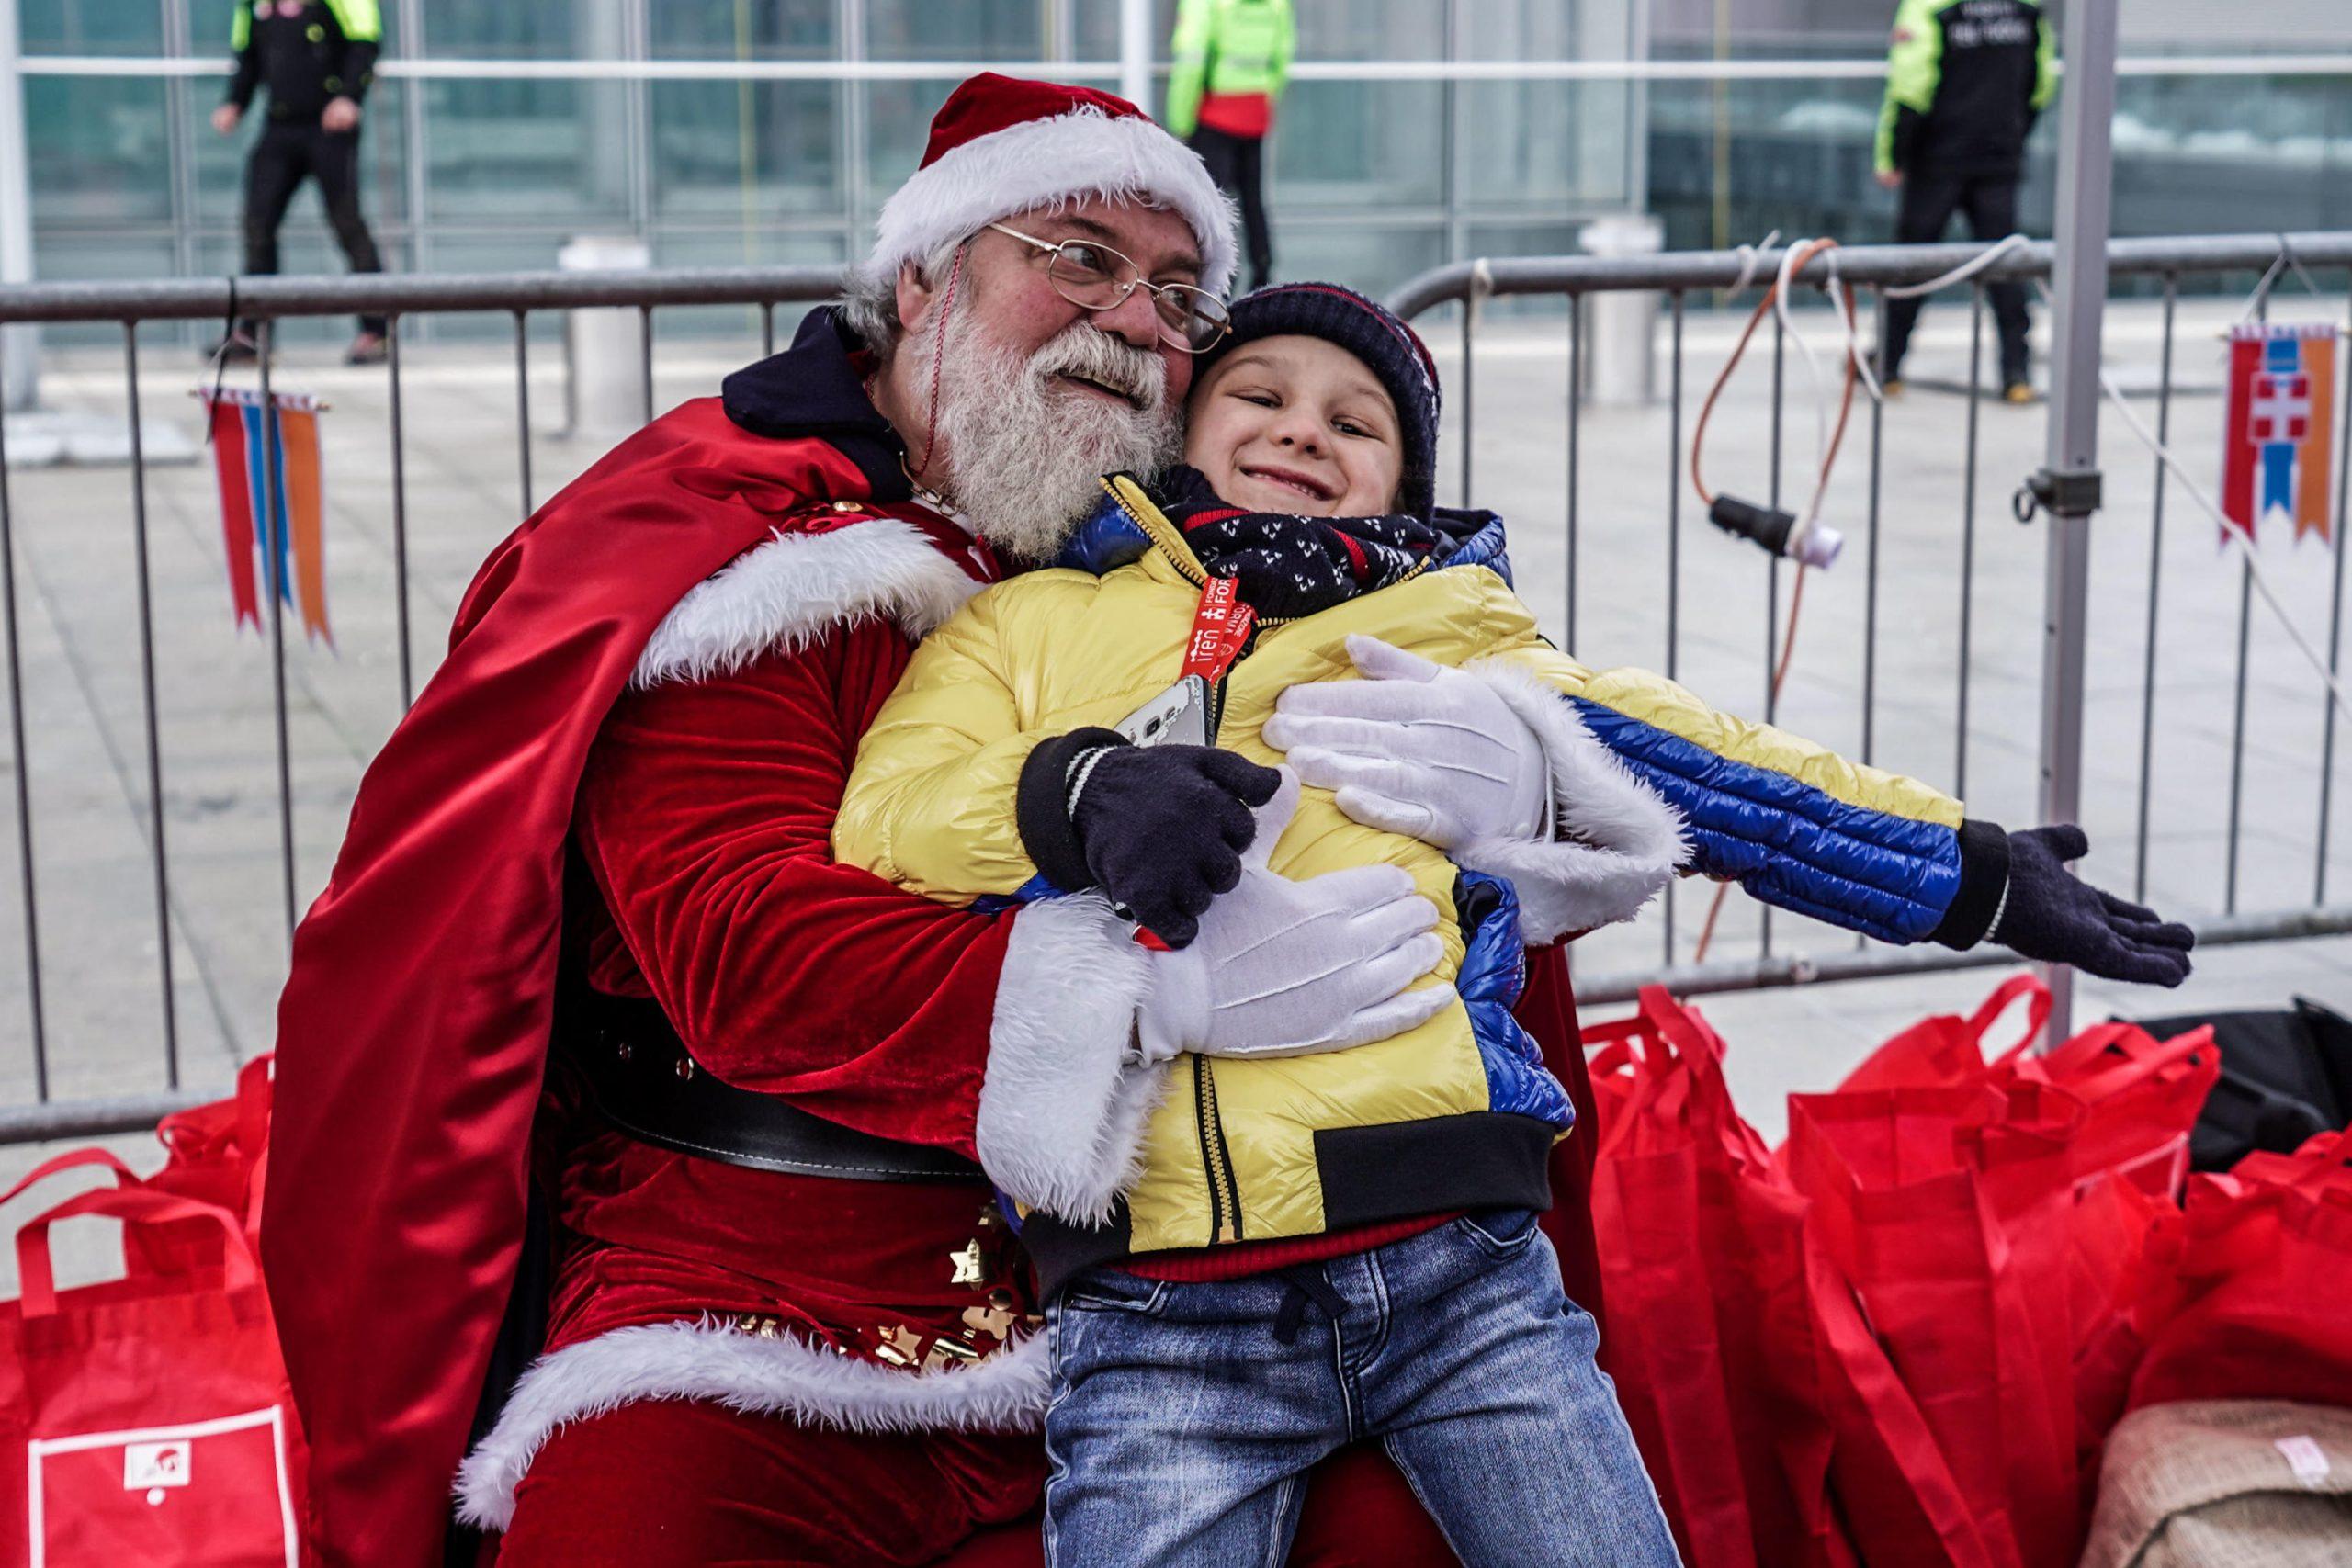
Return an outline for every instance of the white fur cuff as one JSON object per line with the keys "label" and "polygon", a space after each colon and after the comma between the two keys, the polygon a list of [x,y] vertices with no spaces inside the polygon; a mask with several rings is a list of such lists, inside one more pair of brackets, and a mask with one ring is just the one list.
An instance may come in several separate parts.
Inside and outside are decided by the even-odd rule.
{"label": "white fur cuff", "polygon": [[927,1371],[898,1371],[812,1347],[792,1337],[763,1338],[707,1319],[617,1329],[540,1358],[523,1376],[493,1428],[460,1466],[455,1487],[460,1520],[478,1529],[503,1532],[513,1518],[515,1492],[537,1454],[561,1427],[642,1400],[702,1399],[738,1412],[775,1416],[799,1424],[856,1431],[1034,1430],[1040,1425],[1046,1399],[1047,1361],[1042,1336],[1014,1342],[967,1367]]}
{"label": "white fur cuff", "polygon": [[1593,736],[1567,699],[1521,667],[1502,660],[1485,660],[1463,667],[1498,693],[1539,737],[1550,772],[1556,835],[1553,840],[1487,839],[1463,846],[1453,854],[1457,863],[1510,880],[1519,895],[1522,940],[1541,946],[1567,934],[1630,919],[1664,886],[1688,855],[1679,812],[1633,774]]}
{"label": "white fur cuff", "polygon": [[669,680],[693,682],[734,672],[771,650],[789,653],[815,641],[832,627],[866,617],[889,618],[916,639],[949,619],[981,585],[914,526],[898,518],[877,516],[821,533],[781,533],[747,552],[688,592],[658,625],[633,671],[632,686],[641,690]]}
{"label": "white fur cuff", "polygon": [[1137,1171],[1144,1125],[1158,1100],[1165,1071],[1130,1062],[1136,1012],[1152,982],[1151,957],[1099,893],[1044,899],[1018,911],[1000,977],[989,1059],[978,1106],[976,1142],[982,1167],[1001,1190],[1028,1206],[1080,1224],[1102,1222]]}

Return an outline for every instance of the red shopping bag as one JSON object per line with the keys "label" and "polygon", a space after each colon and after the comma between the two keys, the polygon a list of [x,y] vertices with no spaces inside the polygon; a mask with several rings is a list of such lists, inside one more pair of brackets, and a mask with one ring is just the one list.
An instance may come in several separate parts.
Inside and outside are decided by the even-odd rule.
{"label": "red shopping bag", "polygon": [[[2041,1035],[2053,1002],[2048,987],[2031,973],[2017,975],[1998,986],[1972,1016],[1938,1015],[1920,1021],[1885,1042],[1839,1084],[1838,1092],[1900,1088],[1947,1087],[1978,1080],[2013,1063]],[[1986,1049],[1986,1036],[2010,1005],[2021,998],[2028,1001],[2026,1024],[2020,1040],[1996,1054]]]}
{"label": "red shopping bag", "polygon": [[2041,1056],[2021,1058],[2013,1065],[2016,1075],[2061,1086],[2084,1102],[2088,1114],[2074,1143],[2076,1179],[2086,1183],[2109,1177],[2132,1182],[2154,1196],[2177,1200],[2188,1173],[2189,1134],[2221,1072],[2221,1059],[2209,1024],[2161,1042],[2130,1023],[2111,1022],[2092,1027]]}
{"label": "red shopping bag", "polygon": [[1602,1124],[1593,1187],[1594,1228],[1612,1322],[1602,1357],[1686,1560],[1697,1568],[1756,1563],[1742,1471],[1724,1461],[1736,1450],[1714,1309],[1715,1291],[1701,1232],[1699,1153],[1684,1114],[1690,1090],[1655,1023],[1653,996],[1645,990],[1641,1016],[1586,1031],[1587,1042],[1605,1044],[1592,1073]]}
{"label": "red shopping bag", "polygon": [[2252,1156],[2228,1176],[2192,1178],[2180,1220],[2156,1241],[2167,1276],[2144,1311],[2149,1346],[2130,1390],[2130,1407],[2182,1399],[2266,1398],[2352,1405],[2352,1132],[2318,1135],[2292,1156]]}
{"label": "red shopping bag", "polygon": [[[145,1183],[153,1189],[223,1208],[243,1217],[247,1236],[256,1239],[274,1079],[274,1055],[266,1053],[243,1066],[234,1095],[164,1117],[156,1134],[167,1151],[166,1164]],[[135,1227],[126,1235],[126,1265],[130,1274],[184,1272],[195,1268],[221,1266],[219,1228],[204,1219]]]}
{"label": "red shopping bag", "polygon": [[2089,1114],[2080,1100],[2055,1087],[2017,1077],[1999,1087],[1998,1111],[1991,1120],[1955,1128],[1955,1150],[1965,1168],[1974,1172],[2006,1258],[1994,1297],[2006,1323],[2003,1349],[2015,1359],[2019,1386],[2031,1405],[2005,1410],[2009,1516],[2024,1562],[2061,1568],[2079,1557],[2086,1520],[2076,1483],[2080,1437],[2074,1360],[2079,1329],[2070,1284],[2078,1267],[2076,1227],[2084,1219],[2085,1191],[2075,1174],[2076,1150]]}
{"label": "red shopping bag", "polygon": [[2011,1125],[2007,1096],[1985,1083],[1942,1089],[1890,1089],[1791,1097],[1791,1169],[1798,1189],[1813,1201],[1817,1233],[1917,1406],[1962,1494],[1984,1549],[1996,1563],[2065,1562],[2073,1549],[2075,1422],[2062,1294],[2054,1318],[2035,1294],[2063,1282],[2040,1239],[2024,1258],[2010,1235],[2037,1235],[2071,1192],[2064,1141],[2037,1126]]}
{"label": "red shopping bag", "polygon": [[[256,1258],[237,1213],[131,1184],[79,1194],[25,1224],[16,1238],[23,1300],[0,1307],[0,1444],[17,1457],[0,1467],[0,1534],[27,1562],[58,1568],[297,1568],[305,1454]],[[220,1267],[182,1273],[151,1273],[60,1292],[54,1286],[48,1239],[53,1222],[83,1214],[121,1218],[128,1232],[202,1222],[219,1233]]]}
{"label": "red shopping bag", "polygon": [[[1841,1082],[1839,1092],[1883,1089],[1948,1087],[1981,1082],[2002,1086],[2021,1078],[2061,1086],[2090,1107],[2089,1119],[2075,1136],[2077,1179],[2087,1182],[2114,1173],[2159,1196],[2177,1196],[2187,1171],[2188,1133],[2219,1074],[2220,1061],[2207,1027],[2160,1043],[2135,1025],[2119,1022],[2098,1025],[2039,1056],[2028,1054],[2045,1025],[2051,1008],[2051,992],[2037,976],[2022,973],[2000,984],[1973,1015],[1931,1017],[1891,1038]],[[2023,1034],[2015,1043],[1995,1051],[1986,1041],[2005,1010],[2020,998],[2028,1004]]]}
{"label": "red shopping bag", "polygon": [[1611,1371],[1692,1564],[1757,1561],[1770,1564],[1848,1564],[1855,1562],[1826,1501],[1830,1443],[1804,1258],[1804,1206],[1774,1170],[1768,1146],[1736,1113],[1722,1074],[1723,1043],[1698,1012],[1650,987],[1634,1017],[1592,1028],[1594,1095],[1601,1125],[1595,1219],[1613,1314]]}
{"label": "red shopping bag", "polygon": [[1816,1235],[1806,1235],[1804,1250],[1825,1409],[1834,1433],[1827,1483],[1843,1529],[1860,1562],[1905,1568],[1989,1568],[1994,1562],[1924,1416],[1860,1310],[1850,1286]]}
{"label": "red shopping bag", "polygon": [[2075,1404],[2076,1469],[2083,1493],[2086,1519],[2097,1487],[2106,1438],[2125,1412],[2130,1387],[2147,1349],[2139,1303],[2149,1296],[2151,1247],[2165,1224],[2177,1223],[2180,1214],[2170,1200],[2153,1196],[2130,1181],[2101,1181],[2078,1189],[2069,1235],[2068,1310],[2074,1326],[2072,1365]]}
{"label": "red shopping bag", "polygon": [[2290,1155],[2258,1150],[2245,1156],[2228,1174],[2230,1180],[2246,1187],[2285,1187],[2313,1193],[2352,1191],[2352,1129],[2316,1134]]}

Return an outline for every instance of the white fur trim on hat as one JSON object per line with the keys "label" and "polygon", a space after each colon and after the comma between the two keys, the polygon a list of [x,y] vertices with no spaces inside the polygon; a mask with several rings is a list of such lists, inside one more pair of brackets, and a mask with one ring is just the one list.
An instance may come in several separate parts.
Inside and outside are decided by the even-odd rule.
{"label": "white fur trim on hat", "polygon": [[869,267],[884,275],[1003,218],[1088,200],[1143,200],[1174,210],[1188,222],[1203,250],[1202,288],[1221,294],[1232,281],[1237,261],[1236,212],[1196,153],[1154,122],[1141,116],[1112,117],[1091,105],[1053,118],[1021,122],[967,141],[915,173],[888,199],[879,215]]}
{"label": "white fur trim on hat", "polygon": [[495,1426],[460,1466],[455,1486],[460,1520],[478,1529],[503,1532],[513,1520],[515,1491],[539,1451],[562,1427],[646,1400],[702,1400],[739,1412],[776,1416],[801,1425],[856,1431],[1035,1430],[1046,1402],[1047,1363],[1043,1336],[1018,1340],[968,1366],[933,1371],[899,1371],[813,1347],[792,1337],[761,1337],[715,1319],[618,1328],[542,1357],[521,1377]]}
{"label": "white fur trim on hat", "polygon": [[1129,1061],[1136,1018],[1154,979],[1150,956],[1099,892],[1042,899],[1018,910],[1000,974],[987,1066],[978,1104],[975,1138],[981,1165],[1001,1191],[1032,1207],[1080,1225],[1101,1223],[1139,1169],[1144,1127],[1159,1097],[1166,1071]]}
{"label": "white fur trim on hat", "polygon": [[1667,883],[1689,853],[1679,812],[1633,774],[1595,738],[1567,699],[1520,666],[1502,660],[1483,660],[1462,667],[1499,694],[1539,738],[1549,771],[1558,836],[1554,840],[1481,839],[1453,852],[1458,863],[1510,880],[1520,897],[1521,938],[1531,946],[1631,918]]}
{"label": "white fur trim on hat", "polygon": [[947,620],[981,585],[930,541],[921,529],[899,519],[876,516],[823,533],[781,534],[746,552],[688,592],[655,628],[633,671],[632,685],[641,690],[668,680],[695,681],[736,671],[771,649],[789,652],[820,637],[833,626],[870,617],[888,617],[911,637],[920,637]]}

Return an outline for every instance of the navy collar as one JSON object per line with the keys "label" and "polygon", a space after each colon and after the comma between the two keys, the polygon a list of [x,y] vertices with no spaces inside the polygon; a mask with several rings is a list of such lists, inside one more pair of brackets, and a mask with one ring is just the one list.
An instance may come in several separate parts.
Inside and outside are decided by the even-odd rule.
{"label": "navy collar", "polygon": [[902,466],[904,444],[870,400],[852,355],[857,349],[835,307],[824,306],[808,312],[789,349],[729,374],[721,384],[722,408],[732,423],[752,434],[774,439],[821,438],[856,464],[867,479],[871,499],[882,502],[903,502],[911,494]]}

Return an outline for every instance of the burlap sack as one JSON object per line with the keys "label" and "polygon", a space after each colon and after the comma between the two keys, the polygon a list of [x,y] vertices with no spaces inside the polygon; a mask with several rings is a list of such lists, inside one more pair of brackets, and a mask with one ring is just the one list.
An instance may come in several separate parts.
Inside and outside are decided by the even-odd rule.
{"label": "burlap sack", "polygon": [[2162,1403],[2134,1412],[2115,1427],[2108,1442],[2095,1515],[2081,1568],[2344,1568],[2352,1562],[2352,1409],[2274,1401],[2228,1400]]}

